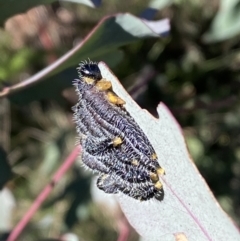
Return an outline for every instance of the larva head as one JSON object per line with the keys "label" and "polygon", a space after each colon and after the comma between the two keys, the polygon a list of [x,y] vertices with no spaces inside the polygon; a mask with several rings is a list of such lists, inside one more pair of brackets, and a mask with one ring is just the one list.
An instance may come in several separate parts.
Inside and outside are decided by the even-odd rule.
{"label": "larva head", "polygon": [[78,68],[77,67],[78,73],[80,78],[88,84],[94,85],[93,84],[97,81],[98,81],[102,79],[102,76],[100,70],[98,66],[98,63],[93,62],[89,61],[90,62],[81,62]]}

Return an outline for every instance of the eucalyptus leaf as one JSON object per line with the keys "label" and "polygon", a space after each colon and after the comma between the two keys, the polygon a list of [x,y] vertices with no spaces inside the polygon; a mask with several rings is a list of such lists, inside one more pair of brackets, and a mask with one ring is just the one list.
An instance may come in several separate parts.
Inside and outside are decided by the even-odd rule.
{"label": "eucalyptus leaf", "polygon": [[140,16],[143,18],[150,20],[152,20],[157,12],[160,10],[161,10],[170,5],[175,1],[173,0],[151,0],[148,5],[148,8],[147,8],[142,12]]}
{"label": "eucalyptus leaf", "polygon": [[[3,25],[6,20],[13,15],[22,13],[30,9],[39,5],[46,5],[55,2],[55,0],[33,0],[35,1],[29,0],[10,0],[12,1],[4,0],[0,0],[0,7],[1,11],[0,20],[0,25]],[[99,6],[101,2],[100,0],[74,0],[71,2],[74,2],[84,4],[91,7]],[[72,0],[67,0],[70,1]]]}
{"label": "eucalyptus leaf", "polygon": [[9,231],[12,227],[12,218],[13,212],[16,207],[16,202],[14,197],[12,193],[8,188],[5,188],[1,190],[0,195],[0,204],[1,202],[0,211],[0,230],[3,231]]}
{"label": "eucalyptus leaf", "polygon": [[102,1],[100,0],[63,0],[66,1],[73,2],[86,5],[87,6],[92,7],[96,7],[100,6]]}
{"label": "eucalyptus leaf", "polygon": [[239,34],[240,34],[240,1],[238,0],[221,0],[220,3],[220,7],[211,25],[209,30],[203,35],[203,40],[207,43],[209,43],[221,41],[232,38],[233,37]]}
{"label": "eucalyptus leaf", "polygon": [[57,99],[60,95],[63,89],[72,85],[72,81],[77,77],[75,69],[80,61],[90,58],[90,59],[95,61],[102,60],[106,61],[111,67],[119,62],[123,56],[121,51],[117,50],[120,47],[145,38],[154,37],[159,37],[164,33],[168,32],[170,28],[168,20],[152,21],[146,21],[129,14],[118,14],[114,16],[103,18],[99,23],[85,39],[74,48],[68,52],[54,63],[28,79],[9,89],[9,96],[11,101],[20,104],[25,104],[31,101],[46,98]]}
{"label": "eucalyptus leaf", "polygon": [[160,241],[169,241],[180,240],[197,241],[214,240],[223,241],[227,240],[236,241],[240,240],[240,235],[238,230],[226,214],[222,210],[195,166],[188,152],[182,132],[181,128],[166,106],[162,102],[157,109],[160,118],[155,118],[149,114],[146,110],[143,110],[137,105],[120,84],[118,79],[114,76],[105,64],[102,61],[99,65],[103,77],[111,81],[116,94],[126,102],[125,106],[127,110],[136,121],[148,137],[158,156],[160,165],[165,169],[166,174],[161,177],[165,193],[163,201],[152,199],[148,201],[139,201],[122,194],[117,194],[122,209],[130,223],[145,240]]}

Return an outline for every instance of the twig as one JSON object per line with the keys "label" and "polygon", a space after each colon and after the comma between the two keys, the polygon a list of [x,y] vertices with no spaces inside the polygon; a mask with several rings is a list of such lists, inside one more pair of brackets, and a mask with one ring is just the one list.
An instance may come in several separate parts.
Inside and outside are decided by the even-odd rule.
{"label": "twig", "polygon": [[80,146],[77,146],[66,159],[60,167],[55,174],[52,179],[42,191],[36,199],[30,208],[24,216],[15,227],[10,234],[7,240],[8,241],[12,241],[16,240],[22,231],[35,213],[48,196],[49,194],[65,173],[72,165],[77,157],[80,151]]}
{"label": "twig", "polygon": [[130,225],[127,220],[125,216],[123,214],[123,216],[118,222],[118,227],[119,235],[117,241],[127,241],[129,237],[130,233],[131,226]]}

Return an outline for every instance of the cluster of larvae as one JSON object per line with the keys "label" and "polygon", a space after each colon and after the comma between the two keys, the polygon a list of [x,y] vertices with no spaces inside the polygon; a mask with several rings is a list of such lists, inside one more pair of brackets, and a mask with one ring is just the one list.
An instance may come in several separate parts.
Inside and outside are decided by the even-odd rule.
{"label": "cluster of larvae", "polygon": [[121,192],[129,196],[139,200],[148,200],[154,197],[160,201],[164,198],[164,193],[162,184],[159,180],[159,175],[164,175],[164,170],[160,166],[157,160],[157,156],[150,142],[139,126],[124,107],[125,101],[115,94],[112,88],[111,82],[103,78],[97,63],[89,61],[81,62],[78,68],[79,79],[73,81],[79,96],[78,103],[73,107],[74,113],[74,118],[82,147],[82,162],[89,168],[98,174],[97,187],[107,193],[117,193]]}

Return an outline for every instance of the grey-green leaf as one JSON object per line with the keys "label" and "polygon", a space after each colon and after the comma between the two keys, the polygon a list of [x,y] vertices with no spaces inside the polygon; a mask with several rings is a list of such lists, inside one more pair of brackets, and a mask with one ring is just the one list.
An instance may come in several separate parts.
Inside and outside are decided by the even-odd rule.
{"label": "grey-green leaf", "polygon": [[[0,20],[0,25],[1,27],[8,18],[13,16],[13,15],[22,13],[36,6],[41,5],[46,5],[55,2],[55,0],[9,0],[0,0],[0,7],[1,11]],[[97,6],[99,5],[101,1],[93,0],[94,1],[88,0],[75,0],[71,1],[74,2],[84,4],[91,7],[95,7],[96,6],[95,2],[97,2]],[[70,1],[72,0],[67,0]]]}
{"label": "grey-green leaf", "polygon": [[240,4],[239,0],[221,0],[220,2],[220,6],[219,10],[212,23],[209,30],[203,35],[203,40],[207,43],[217,42],[232,38],[233,37],[239,34],[240,34]]}
{"label": "grey-green leaf", "polygon": [[193,163],[187,150],[181,128],[166,106],[162,102],[157,109],[160,118],[153,118],[147,111],[143,110],[138,106],[124,89],[114,75],[110,72],[105,64],[101,62],[99,65],[103,77],[111,81],[116,94],[126,101],[126,109],[136,121],[148,137],[158,156],[160,165],[165,169],[166,174],[161,177],[165,194],[162,202],[152,199],[148,201],[139,201],[122,194],[117,194],[122,209],[130,223],[145,240],[158,241],[169,241],[180,240],[197,241],[223,241],[227,240],[236,241],[240,240],[240,236],[239,231],[236,227],[222,210]]}
{"label": "grey-green leaf", "polygon": [[130,14],[119,14],[114,16],[104,18],[82,42],[59,59],[54,63],[35,75],[10,89],[9,95],[11,100],[17,103],[25,104],[33,100],[48,98],[56,98],[64,88],[71,86],[74,79],[78,77],[75,70],[79,62],[89,58],[95,61],[102,60],[106,61],[111,67],[122,59],[122,53],[117,49],[121,46],[126,45],[144,38],[154,37],[158,37],[163,33],[169,31],[169,20],[153,21],[150,22],[136,17]]}

